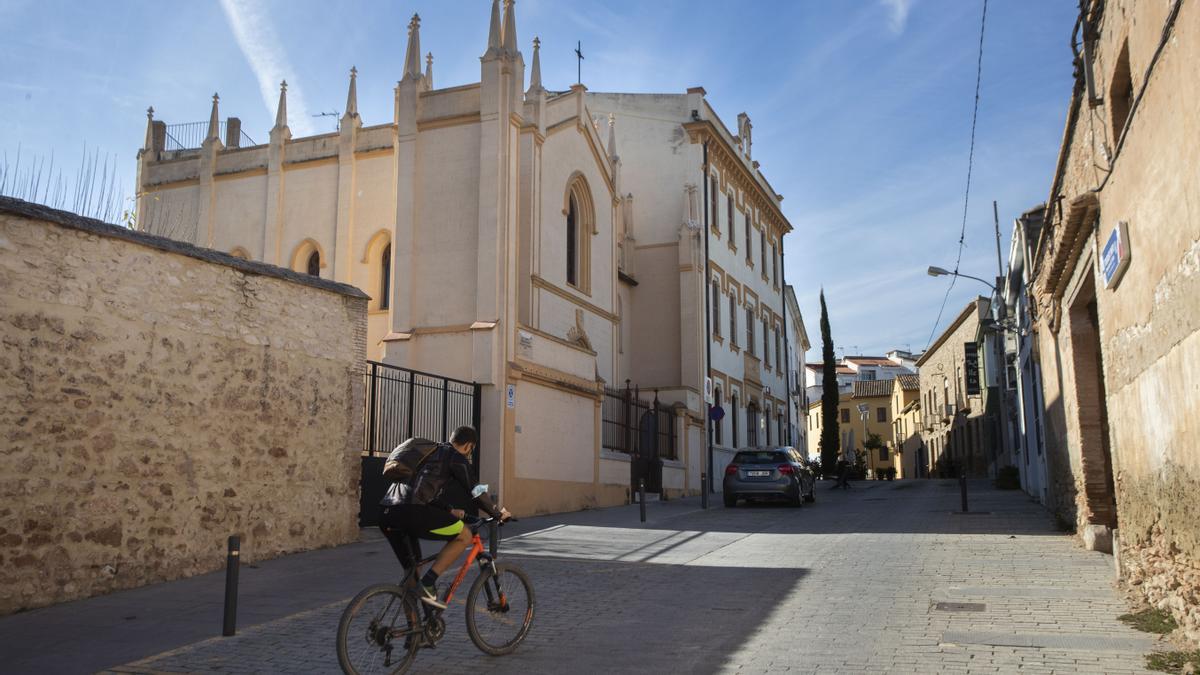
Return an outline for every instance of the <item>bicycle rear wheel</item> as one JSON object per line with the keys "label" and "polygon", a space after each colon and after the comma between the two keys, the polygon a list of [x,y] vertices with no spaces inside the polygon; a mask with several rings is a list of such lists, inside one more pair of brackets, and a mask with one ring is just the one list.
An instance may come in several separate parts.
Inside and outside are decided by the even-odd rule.
{"label": "bicycle rear wheel", "polygon": [[405,672],[415,657],[421,637],[420,615],[414,598],[397,585],[379,584],[364,589],[350,603],[341,615],[337,635],[337,648],[338,660],[343,672],[349,675],[363,675],[381,673],[395,674]]}
{"label": "bicycle rear wheel", "polygon": [[524,572],[516,567],[505,564],[495,564],[495,573],[488,567],[476,578],[471,587],[466,600],[466,626],[471,640],[482,651],[491,655],[503,655],[511,653],[527,635],[534,616],[535,600],[532,585]]}

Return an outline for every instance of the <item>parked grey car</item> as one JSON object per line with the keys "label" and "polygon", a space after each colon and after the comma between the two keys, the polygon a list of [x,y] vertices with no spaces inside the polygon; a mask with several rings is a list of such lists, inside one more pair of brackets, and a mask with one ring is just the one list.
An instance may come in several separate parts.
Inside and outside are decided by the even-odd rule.
{"label": "parked grey car", "polygon": [[754,500],[785,500],[797,506],[804,502],[815,502],[815,477],[803,456],[792,447],[773,447],[740,449],[726,469],[723,483],[724,503],[726,507],[734,507],[739,499]]}

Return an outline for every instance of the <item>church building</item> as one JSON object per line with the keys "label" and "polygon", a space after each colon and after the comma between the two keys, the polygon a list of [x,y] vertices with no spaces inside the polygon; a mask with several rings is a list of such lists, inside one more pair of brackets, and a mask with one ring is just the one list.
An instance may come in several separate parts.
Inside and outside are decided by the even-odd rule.
{"label": "church building", "polygon": [[[355,285],[370,295],[367,359],[481,384],[481,480],[518,516],[624,503],[630,498],[630,457],[604,445],[604,399],[631,383],[672,409],[672,449],[663,462],[662,489],[672,495],[698,492],[701,472],[721,471],[705,440],[705,380],[711,371],[722,395],[735,401],[725,445],[778,443],[786,409],[782,237],[791,227],[780,211],[780,200],[750,157],[750,118],[741,116],[736,136],[718,119],[701,88],[665,95],[595,94],[579,83],[559,92],[543,87],[536,37],[526,86],[526,64],[518,43],[514,2],[493,0],[479,82],[435,89],[430,59],[421,68],[420,19],[413,16],[392,121],[365,126],[357,111],[355,70],[351,70],[345,111],[338,132],[294,139],[288,127],[286,84],[281,85],[277,116],[267,144],[244,147],[235,117],[222,122],[215,95],[204,141],[191,148],[151,115],[139,161],[138,228],[224,252]],[[715,304],[706,328],[708,288]]]}

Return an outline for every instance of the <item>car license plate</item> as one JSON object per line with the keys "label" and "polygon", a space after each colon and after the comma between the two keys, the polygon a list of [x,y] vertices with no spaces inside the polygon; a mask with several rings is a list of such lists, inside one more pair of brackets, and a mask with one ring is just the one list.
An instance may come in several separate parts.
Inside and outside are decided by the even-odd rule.
{"label": "car license plate", "polygon": [[767,470],[752,470],[747,472],[748,477],[764,477],[769,476],[771,472]]}

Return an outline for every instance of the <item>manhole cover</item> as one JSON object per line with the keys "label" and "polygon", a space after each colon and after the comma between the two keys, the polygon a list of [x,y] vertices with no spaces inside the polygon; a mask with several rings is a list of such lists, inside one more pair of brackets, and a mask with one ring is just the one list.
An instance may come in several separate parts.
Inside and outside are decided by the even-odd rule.
{"label": "manhole cover", "polygon": [[940,602],[935,604],[935,609],[940,611],[955,612],[982,612],[986,610],[986,605],[982,603],[945,602]]}

